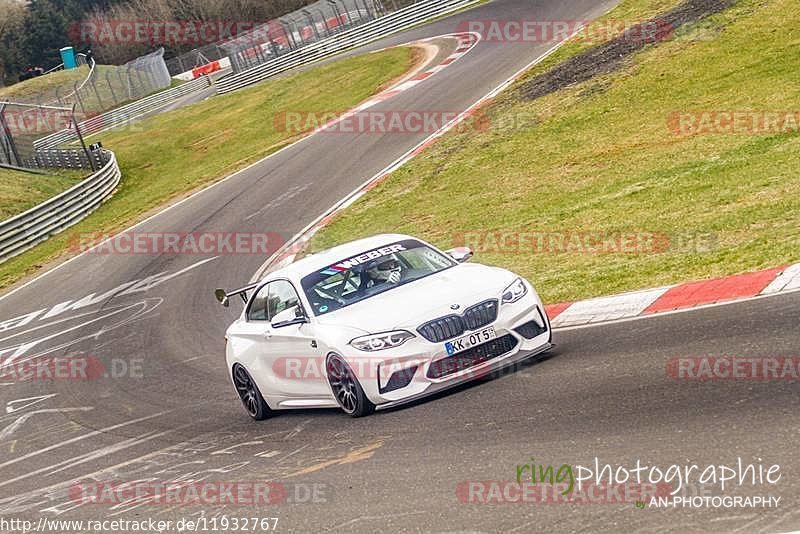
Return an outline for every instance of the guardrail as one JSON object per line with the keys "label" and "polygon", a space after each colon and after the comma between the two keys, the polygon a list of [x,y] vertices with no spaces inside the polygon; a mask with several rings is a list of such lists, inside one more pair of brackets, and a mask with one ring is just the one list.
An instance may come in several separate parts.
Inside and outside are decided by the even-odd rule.
{"label": "guardrail", "polygon": [[102,151],[106,161],[102,168],[83,181],[64,192],[22,213],[0,223],[0,263],[28,249],[76,223],[93,211],[109,197],[120,181],[121,173],[113,152]]}
{"label": "guardrail", "polygon": [[21,162],[29,168],[38,168],[81,169],[93,171],[104,166],[106,159],[104,153],[98,150],[85,150],[77,148],[68,149],[50,148],[43,148],[41,149],[36,149],[30,157],[22,158]]}
{"label": "guardrail", "polygon": [[[154,94],[95,116],[79,123],[78,126],[84,137],[123,125],[137,118],[167,106],[176,99],[191,93],[205,89],[211,85],[211,80],[206,76]],[[73,127],[67,130],[62,130],[36,140],[33,144],[36,149],[52,148],[79,139]]]}
{"label": "guardrail", "polygon": [[91,64],[88,63],[86,54],[79,54],[84,56],[84,63],[90,66],[89,72],[86,78],[78,85],[74,86],[74,91],[60,98],[48,103],[49,104],[58,104],[62,101],[66,101],[72,97],[76,97],[81,90],[90,82],[92,78],[95,74],[97,65],[93,58],[87,58],[91,60]]}
{"label": "guardrail", "polygon": [[220,79],[215,82],[217,93],[221,94],[233,91],[258,82],[292,68],[324,58],[347,49],[367,43],[433,18],[444,15],[478,2],[481,0],[427,0],[421,1],[372,21],[308,45],[247,70]]}

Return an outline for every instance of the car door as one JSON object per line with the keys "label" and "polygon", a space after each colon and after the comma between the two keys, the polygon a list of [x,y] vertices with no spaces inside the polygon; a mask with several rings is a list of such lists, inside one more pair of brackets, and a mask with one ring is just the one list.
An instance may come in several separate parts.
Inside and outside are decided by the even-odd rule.
{"label": "car door", "polygon": [[[314,338],[314,326],[308,322],[275,327],[269,323],[266,335],[266,346],[275,380],[275,393],[288,399],[321,399],[330,397],[330,390],[324,377],[324,357],[317,348],[317,344]],[[271,321],[278,313],[297,306],[302,307],[298,294],[292,283],[287,280],[276,280],[269,284],[267,299],[267,315]]]}
{"label": "car door", "polygon": [[267,312],[268,285],[264,285],[258,289],[248,303],[244,320],[237,321],[233,324],[229,341],[235,347],[233,351],[255,379],[259,386],[265,385],[268,378],[269,366],[265,366],[265,357],[267,353],[267,346],[269,327]]}

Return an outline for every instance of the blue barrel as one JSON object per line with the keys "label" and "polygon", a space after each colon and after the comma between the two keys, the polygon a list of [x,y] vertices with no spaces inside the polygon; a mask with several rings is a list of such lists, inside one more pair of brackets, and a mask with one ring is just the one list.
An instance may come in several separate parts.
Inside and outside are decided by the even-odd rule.
{"label": "blue barrel", "polygon": [[64,47],[59,50],[61,55],[63,64],[65,69],[72,69],[77,67],[76,62],[75,55],[74,51],[72,47]]}

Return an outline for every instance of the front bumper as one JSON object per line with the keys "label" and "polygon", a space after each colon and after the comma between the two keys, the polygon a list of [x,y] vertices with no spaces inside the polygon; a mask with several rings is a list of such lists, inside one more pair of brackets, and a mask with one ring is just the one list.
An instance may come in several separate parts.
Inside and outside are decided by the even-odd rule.
{"label": "front bumper", "polygon": [[[522,361],[551,348],[551,328],[543,306],[535,292],[531,291],[517,303],[501,305],[496,320],[490,324],[495,330],[496,336],[494,340],[476,346],[471,354],[466,354],[473,349],[452,355],[448,355],[444,342],[434,343],[419,336],[396,348],[369,354],[372,369],[368,377],[363,375],[358,378],[369,400],[380,407],[392,406],[430,395],[451,387],[478,379],[496,371]],[[350,358],[354,370],[359,364],[358,359],[363,357],[357,355]],[[529,328],[532,320],[537,328]]]}

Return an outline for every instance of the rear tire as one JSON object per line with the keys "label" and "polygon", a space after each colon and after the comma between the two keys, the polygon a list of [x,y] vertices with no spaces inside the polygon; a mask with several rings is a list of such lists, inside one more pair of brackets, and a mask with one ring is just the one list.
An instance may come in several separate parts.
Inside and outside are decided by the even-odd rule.
{"label": "rear tire", "polygon": [[335,354],[330,354],[327,359],[326,366],[328,381],[333,394],[342,410],[352,417],[361,417],[372,414],[375,410],[375,405],[368,399],[354,374],[343,358]]}
{"label": "rear tire", "polygon": [[242,365],[237,363],[232,367],[232,372],[234,384],[244,407],[247,412],[253,419],[258,421],[263,420],[271,416],[273,412],[268,406],[260,392],[255,382],[247,370]]}

